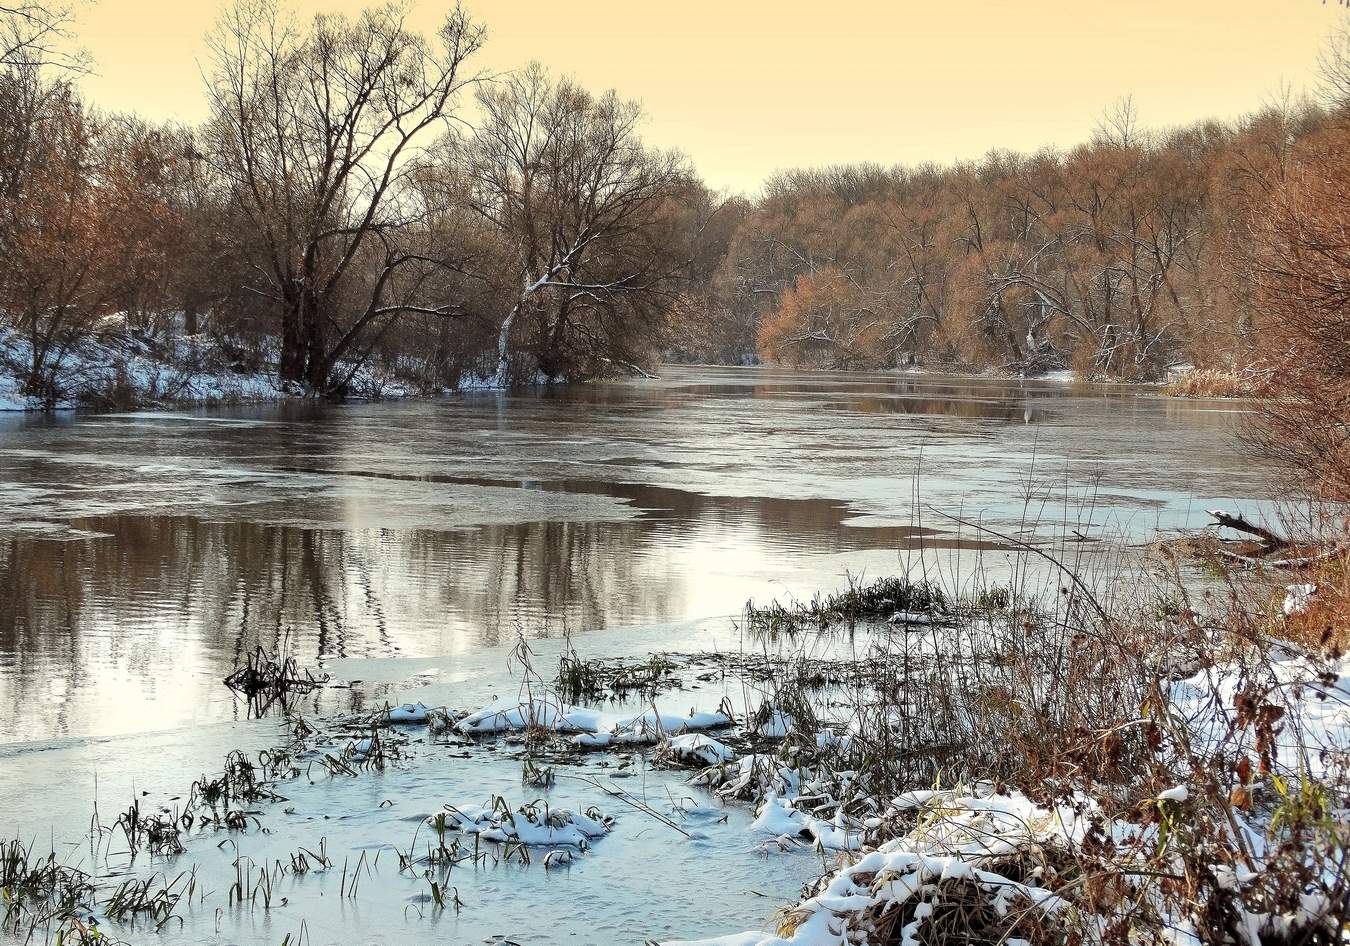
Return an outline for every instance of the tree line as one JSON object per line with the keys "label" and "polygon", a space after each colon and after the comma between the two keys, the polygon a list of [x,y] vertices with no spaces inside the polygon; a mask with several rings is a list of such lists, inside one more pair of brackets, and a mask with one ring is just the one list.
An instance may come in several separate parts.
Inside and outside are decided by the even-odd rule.
{"label": "tree line", "polygon": [[722,325],[702,338],[706,355],[827,368],[889,368],[917,362],[1024,371],[1073,368],[1082,377],[1155,380],[1176,364],[1241,367],[1269,353],[1270,309],[1256,295],[1252,250],[1262,216],[1303,157],[1343,137],[1345,110],[1307,101],[1268,108],[1236,124],[1208,121],[1162,133],[1144,134],[1127,102],[1112,110],[1090,142],[1070,150],[1021,155],[996,150],[980,161],[947,167],[887,168],[859,165],[784,173],[769,181],[762,199],[747,207],[710,289]]}
{"label": "tree line", "polygon": [[61,52],[68,11],[39,4],[0,9],[0,324],[10,342],[0,354],[29,395],[52,404],[66,393],[68,368],[83,343],[132,337],[164,354],[267,375],[297,393],[341,398],[362,370],[374,368],[422,392],[641,372],[662,359],[773,363],[831,368],[886,368],[918,362],[1023,371],[1071,367],[1084,376],[1153,380],[1178,363],[1240,367],[1270,356],[1283,344],[1255,257],[1291,182],[1345,141],[1348,70],[1331,54],[1327,100],[1271,106],[1238,123],[1207,122],[1146,135],[1127,102],[1109,113],[1091,141],[1071,150],[1022,155],[996,151],[976,163],[908,168],[855,165],[777,174],[756,199],[712,193],[685,156],[643,143],[640,107],[613,91],[596,93],[533,64],[505,76],[485,77],[475,63],[486,29],[455,8],[432,36],[414,31],[397,3],[300,22],[273,0],[236,0],[209,34],[203,70],[209,117],[199,125],[160,124],[99,110],[76,93],[79,63]]}

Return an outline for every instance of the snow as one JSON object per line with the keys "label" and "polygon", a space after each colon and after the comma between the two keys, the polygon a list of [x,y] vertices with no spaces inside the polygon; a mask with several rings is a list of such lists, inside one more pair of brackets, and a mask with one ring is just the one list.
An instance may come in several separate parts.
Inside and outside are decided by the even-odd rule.
{"label": "snow", "polygon": [[797,721],[790,714],[774,708],[770,713],[768,718],[756,728],[756,734],[768,738],[785,738],[794,727]]}
{"label": "snow", "polygon": [[664,749],[665,753],[679,761],[707,766],[727,763],[735,758],[735,752],[717,740],[700,733],[687,733],[671,737],[666,743]]}
{"label": "snow", "polygon": [[455,830],[494,842],[517,842],[527,846],[550,847],[558,846],[585,849],[590,841],[608,834],[614,821],[596,810],[584,815],[568,809],[541,807],[537,804],[520,808],[514,812],[503,811],[504,805],[488,803],[480,806],[446,806],[446,820]]}
{"label": "snow", "polygon": [[415,703],[406,703],[388,710],[388,721],[392,724],[425,723],[433,709],[420,702]]}
{"label": "snow", "polygon": [[[764,932],[745,932],[709,939],[668,942],[669,946],[847,946],[867,941],[864,933],[843,917],[886,914],[909,903],[909,922],[900,930],[900,943],[918,944],[924,922],[934,914],[935,905],[954,882],[965,882],[979,891],[994,914],[1002,916],[1016,909],[1055,913],[1064,903],[1051,891],[1015,880],[989,869],[992,861],[1023,846],[1082,839],[1089,821],[1067,806],[1045,810],[1020,794],[969,795],[949,790],[900,796],[894,804],[900,811],[921,807],[930,813],[913,831],[861,856],[831,876],[824,889],[792,910],[794,925],[787,936]],[[791,829],[804,822],[800,811],[776,796],[755,821],[760,830]],[[833,824],[819,826],[822,848],[855,851],[858,847],[830,847],[824,839],[852,839],[846,832],[830,835]]]}
{"label": "snow", "polygon": [[0,412],[36,410],[40,407],[33,399],[21,394],[19,382],[12,376],[0,374]]}
{"label": "snow", "polygon": [[[752,828],[786,848],[807,839],[821,850],[851,852],[853,858],[827,878],[816,894],[789,910],[783,933],[753,932],[666,944],[670,946],[843,946],[869,941],[868,923],[903,910],[885,941],[915,945],[939,934],[925,927],[951,895],[968,909],[970,896],[979,896],[993,917],[1040,910],[1048,918],[1067,906],[1053,890],[1064,878],[1051,875],[1038,887],[1039,873],[1003,875],[1001,864],[1024,862],[1027,853],[1042,861],[1048,848],[1072,853],[1106,841],[1123,876],[1137,868],[1144,877],[1162,838],[1158,824],[1109,818],[1092,798],[1075,792],[1055,803],[1042,803],[985,782],[953,790],[917,790],[901,794],[885,806],[885,814],[851,821],[831,796],[831,778],[846,781],[850,773],[810,773],[769,756],[747,756],[728,779],[710,767],[694,779],[726,797],[763,797]],[[1350,729],[1350,656],[1327,660],[1277,644],[1257,664],[1265,669],[1267,699],[1282,699],[1287,721],[1271,747],[1276,766],[1317,776],[1343,754]],[[1235,738],[1234,718],[1240,690],[1251,683],[1250,669],[1222,663],[1171,685],[1171,704],[1199,746],[1211,741],[1236,754],[1255,753],[1250,734]],[[1251,944],[1302,937],[1331,913],[1324,893],[1310,892],[1284,913],[1247,912],[1239,919]],[[1235,827],[1256,860],[1254,866],[1214,864],[1216,880],[1230,890],[1262,882],[1266,836],[1249,828],[1239,816]],[[1148,898],[1177,943],[1199,943],[1193,920],[1158,887],[1141,883],[1134,896]],[[1155,800],[1175,805],[1191,801],[1190,786],[1177,784],[1158,793]],[[907,832],[868,849],[868,834],[889,824]]]}
{"label": "snow", "polygon": [[[52,409],[65,410],[87,403],[134,402],[144,404],[209,404],[275,401],[299,395],[277,379],[274,368],[275,356],[262,359],[266,363],[257,370],[241,369],[215,339],[205,335],[179,335],[166,339],[152,338],[128,326],[126,318],[120,314],[101,319],[93,332],[70,347],[62,357],[56,379],[58,391]],[[0,412],[42,410],[48,407],[41,400],[21,393],[20,376],[32,359],[32,344],[15,330],[0,326]],[[411,386],[369,364],[356,368],[349,385],[351,395],[358,398],[406,398],[417,393]],[[490,385],[480,379],[465,379],[463,387],[479,389]],[[343,375],[354,366],[345,362],[337,367]]]}
{"label": "snow", "polygon": [[752,825],[752,830],[786,840],[797,838],[806,838],[822,849],[834,851],[855,851],[861,848],[862,830],[847,823],[841,809],[829,820],[817,818],[798,807],[798,801],[780,797],[771,793],[764,801]]}
{"label": "snow", "polygon": [[611,713],[568,705],[555,693],[544,691],[541,696],[530,696],[514,702],[498,698],[458,722],[457,728],[467,735],[485,735],[536,728],[557,732],[579,733],[576,744],[588,747],[600,747],[625,743],[656,743],[666,734],[730,726],[732,719],[720,712],[690,712],[686,714],[651,709],[635,714]]}
{"label": "snow", "polygon": [[1282,607],[1283,614],[1287,617],[1308,612],[1312,596],[1317,592],[1317,584],[1288,584]]}

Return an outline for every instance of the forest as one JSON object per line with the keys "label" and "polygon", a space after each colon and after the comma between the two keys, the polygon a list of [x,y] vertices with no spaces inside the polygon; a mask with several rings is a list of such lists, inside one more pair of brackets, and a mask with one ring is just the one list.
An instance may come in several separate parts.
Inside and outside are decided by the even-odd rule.
{"label": "forest", "polygon": [[[1350,80],[1346,36],[1327,46],[1323,95],[1268,104],[1241,120],[1148,131],[1127,98],[1108,110],[1088,143],[1026,155],[993,149],[979,162],[917,167],[839,166],[778,173],[754,196],[713,192],[687,157],[644,144],[641,107],[618,92],[589,90],[536,64],[490,78],[475,66],[488,27],[455,8],[434,36],[411,30],[398,4],[301,21],[269,0],[239,0],[219,15],[202,69],[210,119],[193,128],[104,111],[79,96],[69,9],[36,4],[7,9],[0,86],[0,370],[21,402],[35,407],[255,391],[335,398],[580,380],[642,372],[668,361],[863,369],[923,366],[1024,375],[1071,368],[1080,379],[1156,381],[1182,365],[1262,379],[1290,350],[1278,308],[1291,216],[1345,198]],[[250,379],[255,388],[222,386],[220,378]]]}

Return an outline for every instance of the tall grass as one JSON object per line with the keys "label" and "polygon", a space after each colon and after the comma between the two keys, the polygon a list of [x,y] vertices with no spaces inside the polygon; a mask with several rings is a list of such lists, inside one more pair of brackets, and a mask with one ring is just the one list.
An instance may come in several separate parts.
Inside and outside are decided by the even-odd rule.
{"label": "tall grass", "polygon": [[[1333,942],[1350,919],[1347,729],[1321,726],[1329,711],[1350,716],[1347,694],[1337,684],[1347,616],[1341,564],[1325,564],[1311,582],[1330,589],[1303,614],[1284,615],[1269,583],[1236,569],[1197,593],[1181,562],[1165,559],[1161,572],[1095,585],[1063,565],[1047,589],[991,587],[980,581],[941,595],[946,622],[872,634],[851,657],[860,673],[805,673],[807,644],[759,665],[760,685],[775,707],[788,708],[799,725],[777,749],[746,767],[712,766],[695,779],[732,797],[755,798],[800,787],[799,810],[858,833],[871,848],[899,844],[959,857],[981,848],[966,829],[986,816],[962,810],[961,793],[1014,793],[1052,813],[1063,804],[1083,816],[1086,832],[1067,840],[1042,827],[1016,831],[999,856],[972,856],[973,865],[1001,877],[1031,878],[1068,904],[1062,911],[991,910],[990,893],[976,882],[914,877],[927,893],[897,910],[887,898],[895,877],[862,873],[850,880],[878,898],[846,923],[868,942],[899,943],[901,929],[922,920],[922,942],[1170,942],[1179,923],[1203,942],[1274,943]],[[850,629],[847,608],[832,608],[831,601],[873,600],[914,583],[895,580],[818,599],[813,605],[772,610],[766,628]],[[886,801],[916,789],[955,788],[937,808],[895,809]],[[811,900],[783,915],[779,933],[790,937],[818,906]],[[952,849],[932,848],[934,833],[966,839]]]}
{"label": "tall grass", "polygon": [[1173,397],[1196,398],[1256,398],[1268,396],[1271,392],[1271,380],[1269,372],[1255,369],[1230,369],[1204,368],[1190,371],[1171,381],[1163,389],[1163,393]]}

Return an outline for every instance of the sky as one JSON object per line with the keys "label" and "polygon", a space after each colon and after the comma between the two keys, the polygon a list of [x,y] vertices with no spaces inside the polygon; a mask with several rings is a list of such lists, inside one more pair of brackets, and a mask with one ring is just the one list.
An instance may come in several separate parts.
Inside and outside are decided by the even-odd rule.
{"label": "sky", "polygon": [[[1233,119],[1290,90],[1314,87],[1318,53],[1333,30],[1350,16],[1340,3],[1317,0],[838,0],[684,0],[680,4],[637,0],[574,0],[566,4],[517,0],[466,0],[465,5],[490,31],[477,66],[493,73],[535,60],[598,91],[613,87],[646,107],[645,139],[687,153],[710,186],[753,194],[773,172],[789,168],[866,161],[888,165],[975,159],[997,147],[1030,152],[1046,146],[1070,147],[1088,138],[1107,107],[1130,95],[1144,127],[1165,128],[1204,118]],[[94,71],[82,81],[90,102],[106,109],[133,111],[157,120],[199,121],[206,114],[200,68],[204,35],[221,9],[215,0],[100,0],[80,11],[75,33]],[[363,0],[291,0],[298,13],[360,11]],[[411,22],[429,31],[444,15],[447,0],[422,0],[413,4]]]}

